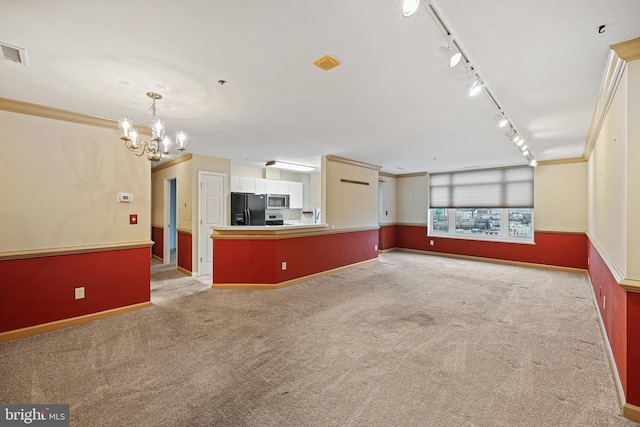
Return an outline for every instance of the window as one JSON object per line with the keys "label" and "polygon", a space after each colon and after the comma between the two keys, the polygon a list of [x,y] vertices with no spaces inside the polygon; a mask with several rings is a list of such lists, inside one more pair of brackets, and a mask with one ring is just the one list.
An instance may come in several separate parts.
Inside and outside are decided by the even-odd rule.
{"label": "window", "polygon": [[526,166],[431,174],[430,179],[430,201],[428,234],[436,236],[473,239],[509,241],[532,243],[534,238],[533,219],[533,168]]}
{"label": "window", "polygon": [[[491,240],[532,243],[534,235],[533,228],[533,209],[483,208],[462,208],[458,209],[429,209],[431,227],[428,227],[428,235],[432,236],[462,238],[482,240]],[[449,221],[450,217],[456,221]]]}

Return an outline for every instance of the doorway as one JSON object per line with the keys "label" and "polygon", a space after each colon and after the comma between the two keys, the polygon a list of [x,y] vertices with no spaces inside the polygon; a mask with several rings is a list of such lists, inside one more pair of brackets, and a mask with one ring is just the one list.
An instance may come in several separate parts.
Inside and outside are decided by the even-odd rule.
{"label": "doorway", "polygon": [[165,217],[163,244],[164,251],[163,256],[163,264],[176,264],[177,256],[177,178],[175,177],[165,178],[164,190],[165,194],[164,201],[165,201],[164,212],[164,219]]}

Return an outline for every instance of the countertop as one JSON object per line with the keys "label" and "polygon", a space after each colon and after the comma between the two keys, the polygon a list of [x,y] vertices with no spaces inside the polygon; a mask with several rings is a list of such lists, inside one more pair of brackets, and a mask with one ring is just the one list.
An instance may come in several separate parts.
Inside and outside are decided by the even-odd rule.
{"label": "countertop", "polygon": [[286,230],[297,229],[295,230],[308,229],[320,229],[329,227],[327,224],[314,224],[294,223],[284,224],[286,225],[266,226],[211,226],[212,230],[217,231],[255,231]]}

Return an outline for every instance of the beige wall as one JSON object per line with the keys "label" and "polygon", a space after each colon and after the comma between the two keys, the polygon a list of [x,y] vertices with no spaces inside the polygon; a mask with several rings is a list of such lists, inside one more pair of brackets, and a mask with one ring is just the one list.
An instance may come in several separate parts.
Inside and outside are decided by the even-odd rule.
{"label": "beige wall", "polygon": [[396,203],[397,207],[397,214],[396,219],[398,223],[404,224],[427,225],[428,217],[428,203],[429,181],[428,174],[420,176],[398,176],[396,190],[397,199]]}
{"label": "beige wall", "polygon": [[633,119],[628,119],[627,150],[627,192],[626,196],[627,204],[627,278],[640,280],[640,60],[628,62],[628,117]]}
{"label": "beige wall", "polygon": [[560,231],[585,232],[588,226],[587,221],[587,190],[588,166],[587,162],[581,162],[539,166],[534,169],[534,221],[535,229],[541,231]]}
{"label": "beige wall", "polygon": [[627,119],[628,115],[627,100],[628,85],[627,80],[628,73],[625,71],[612,102],[598,137],[593,151],[589,159],[588,190],[588,230],[594,242],[610,264],[624,276],[627,270]]}
{"label": "beige wall", "polygon": [[192,202],[193,198],[192,193],[192,161],[184,161],[175,165],[152,173],[152,223],[154,226],[163,227],[167,225],[168,221],[164,219],[165,199],[165,180],[176,178],[176,197],[177,211],[176,209],[177,228],[182,230],[191,231],[192,227]]}
{"label": "beige wall", "polygon": [[396,222],[397,218],[396,198],[397,199],[396,193],[397,177],[380,176],[379,178],[381,189],[382,203],[380,203],[379,218],[379,224],[392,224]]}
{"label": "beige wall", "polygon": [[245,166],[231,165],[231,175],[236,176],[240,176],[256,178],[265,178],[265,172],[264,168],[258,168]]}
{"label": "beige wall", "polygon": [[[333,161],[323,157],[322,166],[323,222],[336,229],[343,229],[378,226],[378,170],[356,165]],[[370,185],[364,185],[342,182],[341,179],[365,182]]]}
{"label": "beige wall", "polygon": [[[149,241],[150,219],[150,165],[147,159],[136,157],[125,148],[119,137],[116,122],[113,129],[25,115],[0,110],[0,150],[2,154],[0,161],[0,252]],[[130,192],[135,196],[132,204],[118,203],[115,196],[119,192]],[[129,214],[138,214],[138,225],[129,225]]]}

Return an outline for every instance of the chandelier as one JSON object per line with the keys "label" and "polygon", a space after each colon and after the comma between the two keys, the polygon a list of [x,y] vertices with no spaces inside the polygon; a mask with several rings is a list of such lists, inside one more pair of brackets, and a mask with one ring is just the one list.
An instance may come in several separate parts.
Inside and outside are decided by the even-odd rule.
{"label": "chandelier", "polygon": [[152,133],[150,142],[138,142],[138,132],[134,128],[131,120],[125,118],[117,120],[121,134],[121,139],[125,142],[125,146],[137,156],[141,156],[147,153],[147,159],[153,162],[157,162],[168,157],[176,158],[181,156],[186,148],[188,134],[180,130],[175,134],[177,155],[171,154],[172,142],[171,138],[165,134],[165,125],[163,121],[156,118],[156,101],[162,99],[162,95],[152,92],[147,92],[146,95],[153,100],[150,109],[152,113],[152,120],[150,126]]}

